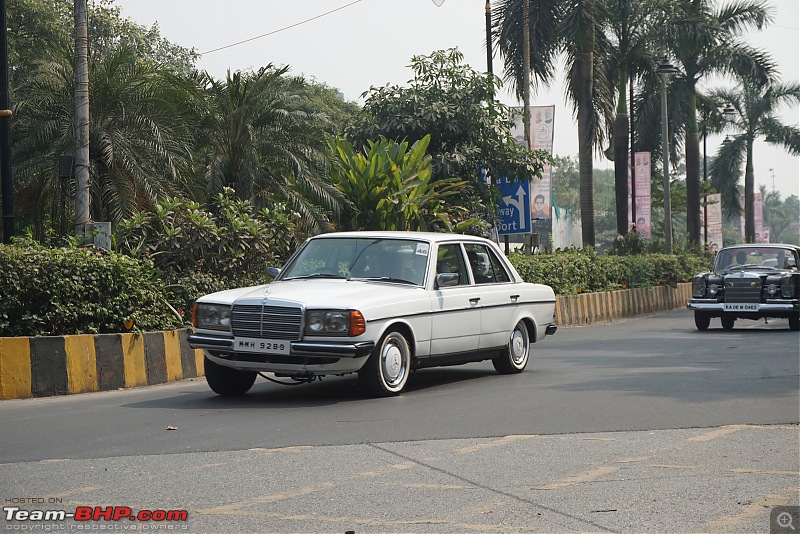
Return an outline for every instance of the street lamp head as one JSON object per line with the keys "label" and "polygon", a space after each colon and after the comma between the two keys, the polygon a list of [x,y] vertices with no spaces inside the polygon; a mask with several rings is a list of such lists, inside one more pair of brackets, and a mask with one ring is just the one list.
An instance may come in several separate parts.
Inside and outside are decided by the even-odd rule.
{"label": "street lamp head", "polygon": [[726,120],[731,121],[733,120],[736,114],[736,109],[729,103],[727,103],[723,111],[723,114]]}
{"label": "street lamp head", "polygon": [[659,65],[656,71],[666,81],[672,76],[679,72],[677,68],[669,62],[669,58],[665,55],[662,61]]}

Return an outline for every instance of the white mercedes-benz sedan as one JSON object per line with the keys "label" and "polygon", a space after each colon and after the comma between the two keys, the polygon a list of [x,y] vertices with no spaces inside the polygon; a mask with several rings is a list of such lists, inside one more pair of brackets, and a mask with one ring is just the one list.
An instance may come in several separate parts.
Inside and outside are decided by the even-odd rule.
{"label": "white mercedes-benz sedan", "polygon": [[391,396],[403,392],[411,371],[428,367],[468,363],[490,359],[499,374],[522,373],[531,357],[531,345],[556,332],[554,321],[555,295],[550,286],[524,282],[496,244],[483,238],[452,234],[409,232],[344,232],[325,234],[308,239],[289,260],[271,284],[218,292],[198,298],[193,310],[194,333],[189,336],[190,346],[205,350],[205,375],[212,390],[221,395],[239,395],[248,392],[259,373],[269,380],[290,379],[290,383],[309,382],[326,375],[341,375],[358,372],[361,388],[370,396]]}

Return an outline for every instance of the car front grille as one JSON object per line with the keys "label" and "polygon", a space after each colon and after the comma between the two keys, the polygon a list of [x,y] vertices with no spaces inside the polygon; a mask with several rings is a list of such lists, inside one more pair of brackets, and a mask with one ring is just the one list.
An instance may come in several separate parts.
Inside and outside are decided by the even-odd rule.
{"label": "car front grille", "polygon": [[760,279],[748,278],[741,279],[741,278],[728,277],[725,282],[725,302],[732,303],[757,303],[761,302],[762,285]]}
{"label": "car front grille", "polygon": [[300,339],[302,315],[302,309],[298,307],[234,304],[232,310],[231,323],[234,336],[256,338],[295,341]]}

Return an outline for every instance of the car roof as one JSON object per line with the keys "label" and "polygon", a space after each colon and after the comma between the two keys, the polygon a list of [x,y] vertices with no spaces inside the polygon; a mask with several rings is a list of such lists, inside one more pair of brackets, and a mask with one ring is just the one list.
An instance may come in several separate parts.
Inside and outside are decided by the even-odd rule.
{"label": "car roof", "polygon": [[732,250],[746,248],[788,248],[800,252],[800,246],[795,245],[791,244],[771,243],[747,243],[743,244],[739,244],[727,246],[719,250]]}
{"label": "car roof", "polygon": [[311,239],[341,238],[392,239],[410,239],[427,241],[434,243],[458,240],[468,240],[485,242],[490,241],[481,237],[462,234],[429,232],[401,231],[351,231],[349,232],[335,232],[316,235]]}

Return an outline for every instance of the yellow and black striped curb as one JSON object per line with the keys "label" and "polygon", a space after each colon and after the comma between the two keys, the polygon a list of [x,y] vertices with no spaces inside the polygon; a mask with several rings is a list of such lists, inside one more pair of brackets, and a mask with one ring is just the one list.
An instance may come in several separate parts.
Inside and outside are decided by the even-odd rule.
{"label": "yellow and black striped curb", "polygon": [[585,293],[572,296],[558,296],[555,311],[557,324],[561,326],[569,326],[582,325],[598,322],[606,322],[621,318],[629,317],[681,308],[685,308],[691,295],[691,283],[680,283],[675,287],[661,285],[655,287],[592,293]]}
{"label": "yellow and black striped curb", "polygon": [[[110,390],[163,383],[203,376],[203,351],[189,347],[187,329],[165,332],[34,337],[0,338],[0,399],[18,399]],[[556,323],[562,327],[612,321],[617,319],[685,307],[691,292],[691,283],[681,283],[675,288],[667,286],[582,294],[574,296],[558,296],[555,309]]]}
{"label": "yellow and black striped curb", "polygon": [[110,390],[170,382],[203,375],[203,352],[190,347],[188,343],[188,331],[184,329],[164,332],[58,336],[40,337],[0,338],[0,399],[18,399]]}

